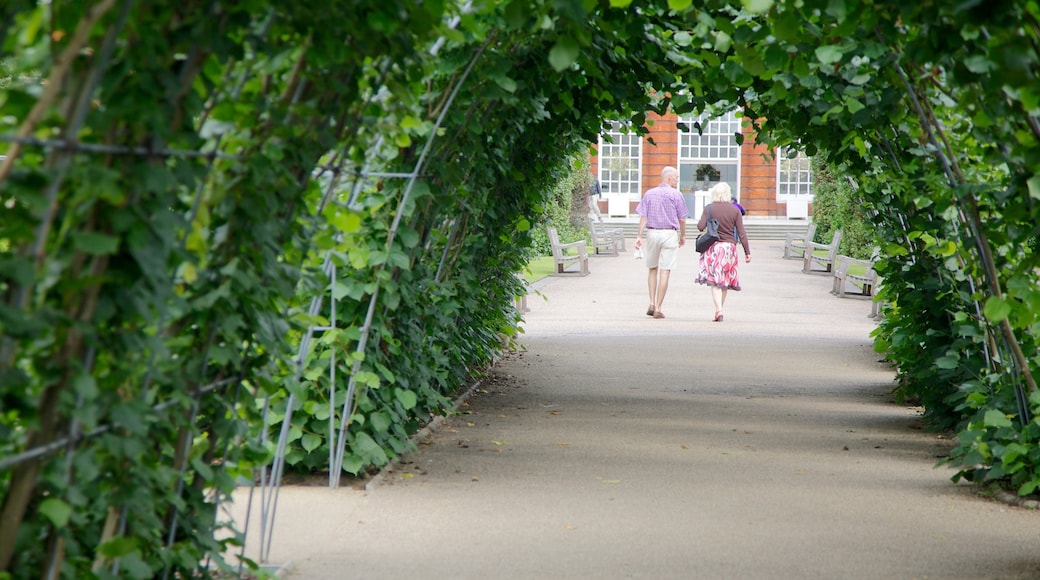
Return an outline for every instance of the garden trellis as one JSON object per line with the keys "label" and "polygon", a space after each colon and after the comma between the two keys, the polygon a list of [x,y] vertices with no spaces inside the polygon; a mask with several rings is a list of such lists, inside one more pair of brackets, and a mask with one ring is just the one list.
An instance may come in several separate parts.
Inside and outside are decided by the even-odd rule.
{"label": "garden trellis", "polygon": [[404,0],[310,3],[103,0],[79,3],[15,0],[0,7],[0,323],[0,492],[3,498],[0,569],[13,575],[171,577],[213,567],[242,572],[220,556],[235,552],[244,537],[219,521],[219,502],[241,483],[259,486],[264,547],[270,548],[282,469],[328,473],[330,486],[408,451],[410,437],[501,351],[516,332],[519,316],[510,305],[548,194],[611,118],[642,128],[651,112],[699,113],[740,107],[764,144],[803,147],[854,176],[877,228],[887,310],[876,337],[879,350],[899,367],[901,395],[921,400],[935,424],[961,432],[953,459],[965,476],[1004,482],[1028,494],[1040,484],[1036,388],[1037,266],[1038,10],[1036,1],[1002,3],[1000,8],[848,0],[644,1],[621,0],[422,2]]}

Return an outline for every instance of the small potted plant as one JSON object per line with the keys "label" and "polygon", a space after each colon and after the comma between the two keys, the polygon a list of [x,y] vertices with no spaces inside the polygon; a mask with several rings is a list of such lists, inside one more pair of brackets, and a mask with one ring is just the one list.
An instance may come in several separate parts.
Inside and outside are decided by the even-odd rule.
{"label": "small potted plant", "polygon": [[696,171],[696,179],[702,182],[703,186],[703,189],[707,189],[707,183],[709,182],[720,181],[720,171],[709,164],[701,164]]}

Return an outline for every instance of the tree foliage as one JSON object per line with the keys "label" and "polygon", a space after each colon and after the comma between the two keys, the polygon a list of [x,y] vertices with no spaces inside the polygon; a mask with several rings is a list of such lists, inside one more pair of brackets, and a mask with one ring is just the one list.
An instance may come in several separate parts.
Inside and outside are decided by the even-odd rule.
{"label": "tree foliage", "polygon": [[1009,482],[1029,494],[1040,481],[1035,371],[1040,308],[1036,250],[1039,190],[1038,6],[1035,0],[961,3],[842,0],[725,1],[521,0],[502,2],[331,1],[323,4],[251,2],[41,3],[19,0],[1,7],[0,200],[0,351],[1,569],[19,578],[51,565],[65,577],[191,575],[241,541],[240,534],[217,535],[216,505],[235,485],[275,459],[303,469],[357,473],[406,451],[410,436],[519,331],[511,304],[527,252],[571,153],[595,139],[607,117],[643,127],[648,111],[690,113],[741,107],[765,145],[795,145],[857,175],[863,208],[876,220],[886,314],[875,341],[899,369],[901,395],[923,401],[935,423],[961,432],[953,461],[963,475]]}
{"label": "tree foliage", "polygon": [[814,159],[813,168],[813,220],[817,225],[816,236],[818,241],[829,243],[833,236],[833,231],[840,229],[842,233],[841,243],[842,253],[858,259],[870,259],[875,252],[874,227],[872,216],[868,216],[854,178],[848,175],[840,168],[832,168]]}

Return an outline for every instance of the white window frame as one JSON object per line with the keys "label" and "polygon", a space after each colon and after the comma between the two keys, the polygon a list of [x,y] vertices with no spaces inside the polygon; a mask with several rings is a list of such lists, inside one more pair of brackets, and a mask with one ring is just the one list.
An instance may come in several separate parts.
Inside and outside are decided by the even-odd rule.
{"label": "white window frame", "polygon": [[776,158],[776,188],[777,202],[785,202],[793,198],[799,198],[806,199],[811,202],[814,194],[814,181],[811,166],[811,158],[794,148],[782,147],[777,149]]}
{"label": "white window frame", "polygon": [[598,162],[598,177],[603,198],[626,195],[630,201],[640,201],[642,194],[642,171],[643,137],[635,132],[626,130],[625,125],[619,122],[610,122],[611,128],[599,136],[597,152]]}
{"label": "white window frame", "polygon": [[[721,115],[710,116],[704,115],[679,117],[679,122],[686,125],[687,130],[678,129],[678,153],[677,166],[709,164],[735,164],[736,168],[735,182],[732,187],[739,197],[741,173],[741,146],[734,135],[742,132],[742,117],[739,110],[733,110]],[[699,123],[704,131],[700,135],[694,126]]]}

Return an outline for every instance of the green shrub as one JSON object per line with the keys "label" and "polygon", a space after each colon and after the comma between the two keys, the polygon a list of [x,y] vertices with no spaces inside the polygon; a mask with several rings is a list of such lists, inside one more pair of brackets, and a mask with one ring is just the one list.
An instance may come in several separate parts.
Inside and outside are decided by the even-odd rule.
{"label": "green shrub", "polygon": [[814,179],[813,220],[817,225],[816,242],[829,242],[835,230],[841,229],[843,233],[839,253],[860,259],[869,259],[876,245],[873,225],[870,217],[866,214],[861,196],[840,167],[828,167],[818,158],[814,158],[813,171]]}
{"label": "green shrub", "polygon": [[536,225],[532,232],[534,255],[551,255],[551,247],[546,229],[549,225],[557,228],[561,241],[566,243],[588,238],[587,216],[588,212],[588,194],[592,179],[586,158],[586,151],[582,149],[571,156],[561,166],[558,179],[546,204],[543,221]]}

